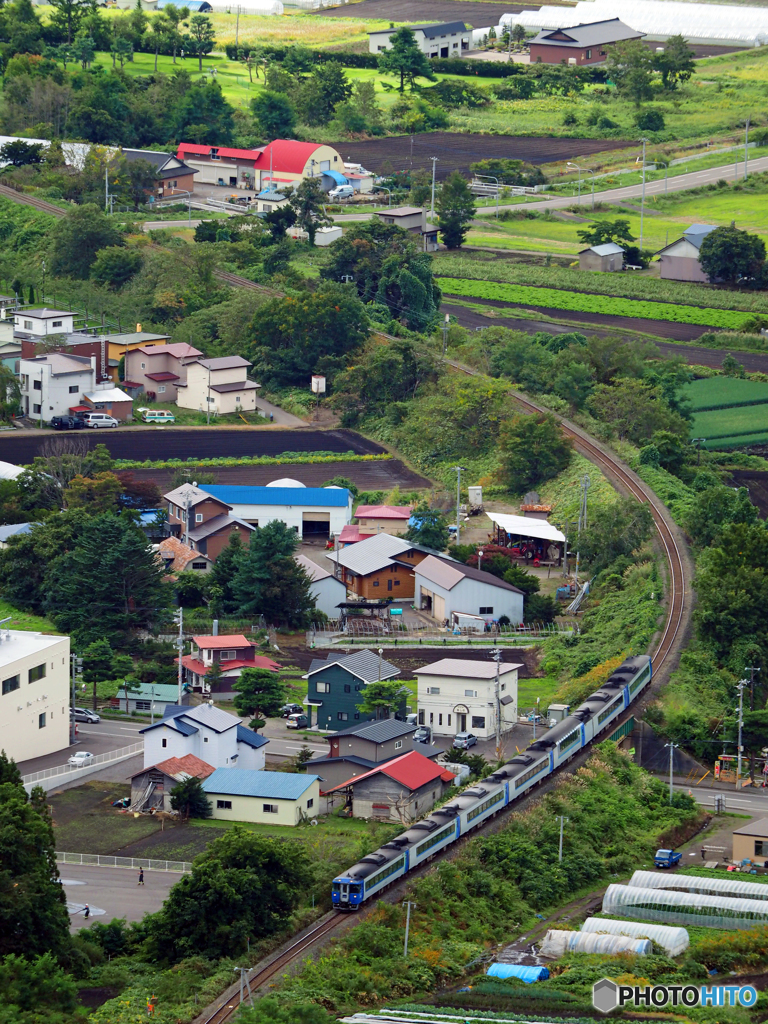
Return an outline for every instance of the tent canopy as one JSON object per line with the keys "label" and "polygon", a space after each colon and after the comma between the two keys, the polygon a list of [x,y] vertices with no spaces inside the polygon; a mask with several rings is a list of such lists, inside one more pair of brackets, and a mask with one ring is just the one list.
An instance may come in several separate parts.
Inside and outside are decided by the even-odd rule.
{"label": "tent canopy", "polygon": [[329,169],[322,171],[322,175],[330,177],[337,185],[345,185],[349,183],[347,178],[339,172],[334,170]]}
{"label": "tent canopy", "polygon": [[565,535],[545,520],[507,514],[488,512],[488,517],[506,533],[517,536],[533,538],[550,541],[565,542]]}

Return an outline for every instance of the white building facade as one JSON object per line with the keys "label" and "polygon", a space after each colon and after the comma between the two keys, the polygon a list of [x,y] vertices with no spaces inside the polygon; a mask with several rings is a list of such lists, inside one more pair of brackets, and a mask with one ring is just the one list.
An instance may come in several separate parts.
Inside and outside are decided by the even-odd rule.
{"label": "white building facade", "polygon": [[306,487],[298,481],[287,478],[275,481],[265,486],[205,485],[203,489],[215,499],[231,507],[233,516],[253,526],[262,527],[275,520],[281,521],[297,532],[299,538],[312,537],[319,540],[337,536],[343,527],[351,522],[352,498],[348,489],[339,487]]}
{"label": "white building facade", "polygon": [[23,414],[33,419],[49,422],[52,417],[68,415],[70,408],[80,405],[82,394],[95,390],[96,356],[78,356],[57,352],[50,353],[18,361],[21,390],[21,402]]}
{"label": "white building facade", "polygon": [[[418,724],[430,726],[435,736],[454,736],[460,732],[471,732],[481,740],[495,737],[497,717],[496,664],[492,661],[479,661],[445,659],[414,671],[418,681]],[[518,671],[523,665],[500,663],[499,668],[499,683],[498,706],[500,711],[501,733],[508,732],[516,722],[518,701]]]}
{"label": "white building facade", "polygon": [[241,356],[229,356],[217,358],[196,360],[186,365],[186,382],[178,381],[176,403],[179,407],[211,412],[216,415],[246,411],[254,411],[256,407],[256,392],[261,385],[247,379],[247,370],[252,364]]}
{"label": "white building facade", "polygon": [[305,571],[312,581],[310,591],[315,603],[315,607],[330,618],[334,619],[339,617],[339,604],[346,601],[347,592],[345,584],[340,580],[335,578],[329,571],[319,566],[310,559],[303,555],[296,555],[295,560]]}
{"label": "white building facade", "polygon": [[66,749],[69,745],[70,674],[69,669],[70,637],[11,630],[0,632],[0,749],[18,763]]}
{"label": "white building facade", "polygon": [[[466,53],[471,47],[473,32],[462,22],[449,22],[424,25],[412,25],[408,26],[412,31],[419,49],[430,58],[448,58]],[[375,53],[391,49],[391,37],[397,29],[392,29],[369,33],[369,53]]]}
{"label": "white building facade", "polygon": [[180,758],[191,753],[215,768],[224,767],[263,770],[265,765],[265,748],[269,741],[264,737],[241,725],[239,718],[213,706],[213,702],[191,707],[166,706],[163,720],[140,731],[144,738],[144,767],[148,768],[171,757]]}
{"label": "white building facade", "polygon": [[74,330],[74,316],[72,312],[44,308],[24,310],[15,314],[14,321],[16,332],[37,337],[43,337],[54,334],[71,334]]}
{"label": "white building facade", "polygon": [[519,589],[487,572],[472,568],[461,563],[430,555],[414,567],[415,583],[415,607],[428,612],[437,622],[452,621],[454,614],[477,616],[489,623],[496,622],[505,616],[512,625],[523,621],[523,594]]}

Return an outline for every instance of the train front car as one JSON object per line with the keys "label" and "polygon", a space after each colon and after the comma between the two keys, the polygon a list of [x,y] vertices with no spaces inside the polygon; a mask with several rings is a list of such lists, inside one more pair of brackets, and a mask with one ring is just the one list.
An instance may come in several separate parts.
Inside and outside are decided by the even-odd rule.
{"label": "train front car", "polygon": [[362,902],[386,888],[409,870],[409,842],[405,834],[396,838],[376,851],[364,857],[343,875],[336,878],[332,884],[332,903],[335,908],[346,911],[358,910]]}
{"label": "train front car", "polygon": [[335,878],[332,884],[332,904],[334,909],[346,911],[358,910],[363,898],[363,882],[345,875]]}

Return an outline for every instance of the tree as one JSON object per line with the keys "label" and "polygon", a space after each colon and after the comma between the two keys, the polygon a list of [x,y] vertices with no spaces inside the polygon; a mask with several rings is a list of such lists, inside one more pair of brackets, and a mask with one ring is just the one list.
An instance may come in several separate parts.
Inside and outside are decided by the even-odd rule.
{"label": "tree", "polygon": [[22,786],[22,776],[14,760],[6,755],[5,750],[0,750],[0,786],[9,783],[19,786]]}
{"label": "tree", "polygon": [[167,46],[170,41],[168,29],[169,25],[167,20],[162,13],[155,16],[151,21],[151,25],[150,32],[147,34],[146,41],[154,50],[154,71],[157,75],[159,49]]}
{"label": "tree", "polygon": [[730,487],[716,485],[705,489],[695,496],[684,520],[684,526],[696,546],[706,547],[713,543],[722,530],[733,523],[752,524],[758,522],[759,510],[750,502],[748,490],[743,487],[735,491]]}
{"label": "tree", "polygon": [[284,93],[265,90],[251,101],[251,110],[260,131],[269,141],[279,138],[292,138],[295,131],[297,119],[295,106]]}
{"label": "tree", "polygon": [[475,201],[467,181],[460,172],[455,171],[446,179],[441,188],[437,202],[438,226],[444,243],[448,249],[459,248],[463,242],[475,213]]}
{"label": "tree", "polygon": [[166,32],[173,51],[173,64],[176,64],[176,59],[177,51],[182,42],[182,37],[179,31],[179,25],[188,23],[189,12],[185,10],[169,5],[162,10],[162,15],[165,19],[167,24]]}
{"label": "tree", "polygon": [[21,403],[21,394],[20,381],[10,368],[4,365],[0,365],[0,421],[9,422],[19,411]]}
{"label": "tree", "polygon": [[202,14],[196,14],[191,17],[189,25],[189,32],[184,34],[183,41],[185,48],[194,56],[198,57],[200,73],[203,69],[202,59],[213,50],[216,41],[214,29],[210,18]]}
{"label": "tree", "polygon": [[51,228],[51,263],[50,270],[54,275],[84,279],[88,277],[93,263],[99,250],[111,246],[123,245],[120,234],[106,215],[94,204],[85,204],[75,208]]}
{"label": "tree", "polygon": [[49,952],[32,958],[9,953],[0,963],[0,998],[7,1021],[27,1021],[36,1017],[41,1020],[50,1021],[71,1019],[78,1004],[78,985],[74,977],[58,964],[54,955]]}
{"label": "tree", "polygon": [[79,475],[73,478],[63,495],[64,506],[69,509],[86,508],[92,514],[116,509],[121,489],[121,484],[117,477],[111,472],[99,473],[93,478],[84,477]]}
{"label": "tree", "polygon": [[333,382],[334,395],[332,400],[335,408],[342,410],[345,425],[352,426],[363,416],[393,414],[399,403],[409,402],[438,379],[438,367],[435,354],[429,346],[416,340],[402,339],[385,342],[381,339],[373,339],[367,346],[365,352],[356,358],[353,366],[337,375]]}
{"label": "tree", "polygon": [[82,652],[83,670],[83,680],[87,683],[95,683],[113,678],[113,665],[114,653],[108,641],[104,639],[98,639],[87,646]]}
{"label": "tree", "polygon": [[426,502],[423,502],[412,511],[413,525],[409,525],[405,536],[408,541],[431,548],[437,551],[444,551],[448,545],[449,533],[444,515],[437,510],[431,509]]}
{"label": "tree", "polygon": [[609,243],[615,243],[626,246],[636,242],[636,237],[631,234],[629,220],[621,217],[613,221],[607,220],[597,220],[584,229],[577,231],[577,236],[584,245],[591,246]]}
{"label": "tree", "polygon": [[71,55],[73,59],[79,62],[84,70],[90,67],[95,58],[96,52],[95,42],[87,29],[81,28],[78,32],[71,46]]}
{"label": "tree", "polygon": [[114,34],[110,46],[110,52],[112,56],[113,68],[116,66],[116,62],[119,62],[121,69],[126,62],[130,60],[133,54],[133,46],[130,40],[126,36]]}
{"label": "tree", "polygon": [[502,483],[515,493],[522,493],[555,476],[569,465],[573,451],[572,442],[565,435],[552,415],[515,415],[502,425],[499,436],[499,446],[501,461],[499,476]]}
{"label": "tree", "polygon": [[331,120],[338,105],[348,100],[352,94],[352,87],[338,61],[331,60],[315,66],[302,88],[302,93],[308,102],[305,102],[306,112],[304,119],[308,125],[325,125]]}
{"label": "tree", "polygon": [[600,572],[622,555],[629,556],[650,538],[653,528],[652,515],[647,505],[628,497],[621,499],[614,505],[600,507],[593,513],[587,529],[582,531],[579,541],[579,550],[582,558],[588,563],[594,574]]}
{"label": "tree", "polygon": [[402,682],[397,680],[378,680],[370,682],[362,688],[360,700],[356,705],[361,714],[368,715],[373,715],[377,718],[391,718],[394,712],[404,713],[406,700],[409,692]]}
{"label": "tree", "polygon": [[551,623],[560,612],[556,599],[550,595],[543,595],[536,593],[527,597],[524,601],[524,606],[523,621],[528,622]]}
{"label": "tree", "polygon": [[540,584],[538,578],[517,564],[512,564],[503,575],[503,579],[520,590],[527,596],[535,594],[540,590]]}
{"label": "tree", "polygon": [[206,82],[201,80],[195,83],[183,93],[172,114],[174,135],[178,138],[195,136],[194,141],[200,144],[224,145],[232,141],[234,134],[234,110],[224,97],[218,82]]}
{"label": "tree", "polygon": [[665,90],[674,91],[679,83],[688,81],[695,72],[695,52],[691,50],[685,38],[681,33],[667,39],[662,53],[655,54],[653,62],[655,69],[661,72],[663,86]]}
{"label": "tree", "polygon": [[232,584],[240,564],[245,555],[245,550],[239,531],[233,531],[230,535],[227,547],[222,550],[208,576],[211,590],[212,602],[216,605],[214,614],[231,614],[237,610],[237,605],[232,590]]}
{"label": "tree", "polygon": [[69,919],[63,887],[59,884],[52,825],[43,791],[37,787],[29,798],[6,757],[0,764],[3,780],[0,784],[0,893],[0,959],[12,954],[30,958],[51,953],[55,957],[65,955],[69,948]]}
{"label": "tree", "polygon": [[646,442],[656,431],[666,431],[688,437],[689,425],[681,415],[671,409],[660,387],[655,387],[643,381],[629,378],[621,378],[611,385],[599,384],[594,388],[586,404],[595,417],[610,425],[620,439],[628,439],[634,443]]}
{"label": "tree", "polygon": [[390,35],[388,48],[379,54],[379,72],[396,75],[400,77],[399,92],[404,92],[406,80],[413,91],[416,77],[424,77],[431,81],[436,79],[427,57],[419,48],[413,31],[406,27],[402,27]]}
{"label": "tree", "polygon": [[249,726],[255,730],[264,726],[264,717],[276,717],[286,700],[286,689],[284,683],[276,672],[261,668],[245,668],[232,686],[237,692],[234,703],[237,713],[242,717],[253,716]]}
{"label": "tree", "polygon": [[42,163],[42,154],[43,148],[42,144],[32,144],[19,139],[10,141],[0,148],[0,157],[4,163],[17,167],[28,165],[38,165]]}
{"label": "tree", "polygon": [[[273,245],[276,246],[286,242],[286,231],[296,223],[297,216],[295,211],[291,207],[286,205],[282,205],[272,210],[264,216],[264,222],[267,227],[271,237]],[[290,259],[290,249],[287,254]]]}
{"label": "tree", "polygon": [[118,195],[132,204],[135,212],[139,212],[139,207],[145,205],[150,195],[154,195],[157,184],[157,169],[147,160],[129,160],[122,158],[113,166],[110,176],[110,188]]}
{"label": "tree", "polygon": [[50,0],[55,12],[51,19],[51,25],[66,32],[66,44],[72,44],[83,16],[92,10],[93,5],[92,0]]}
{"label": "tree", "polygon": [[325,196],[319,178],[304,178],[289,199],[289,204],[296,214],[297,222],[302,229],[306,231],[309,237],[309,244],[314,247],[316,230],[319,226],[331,224],[333,220],[325,213]]}
{"label": "tree", "polygon": [[740,378],[744,378],[744,366],[738,362],[734,356],[729,352],[724,358],[721,365],[722,365],[723,374],[727,376]]}
{"label": "tree", "polygon": [[171,789],[170,798],[171,808],[179,812],[182,820],[211,818],[213,812],[212,807],[203,789],[201,779],[191,776],[178,783]]}
{"label": "tree", "polygon": [[759,276],[766,257],[766,249],[764,241],[758,236],[733,227],[717,227],[704,238],[699,250],[699,263],[711,282],[718,280],[736,286],[743,279],[750,279]]}
{"label": "tree", "polygon": [[99,285],[111,288],[116,291],[123,287],[136,275],[143,265],[143,256],[139,250],[121,246],[110,246],[99,250],[91,267],[90,275],[92,280]]}
{"label": "tree", "polygon": [[511,35],[514,42],[519,45],[525,40],[527,34],[524,26],[517,22],[512,28]]}
{"label": "tree", "polygon": [[614,44],[609,47],[606,64],[610,80],[614,82],[619,93],[632,101],[638,106],[653,95],[651,85],[654,59],[651,50],[639,39],[631,39]]}
{"label": "tree", "polygon": [[160,912],[150,919],[149,929],[161,957],[175,962],[189,956],[202,957],[213,960],[246,954],[248,943],[271,935],[281,930],[299,904],[311,879],[310,866],[301,845],[268,839],[236,826],[214,842],[195,861],[191,872],[174,885]]}

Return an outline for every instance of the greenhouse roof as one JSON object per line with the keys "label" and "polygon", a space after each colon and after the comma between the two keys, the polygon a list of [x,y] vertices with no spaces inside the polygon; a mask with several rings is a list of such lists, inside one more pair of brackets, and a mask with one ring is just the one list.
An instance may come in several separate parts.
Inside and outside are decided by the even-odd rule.
{"label": "greenhouse roof", "polygon": [[600,933],[648,938],[664,948],[670,956],[678,956],[687,949],[690,943],[688,932],[685,928],[666,925],[648,923],[636,921],[620,921],[594,917],[586,920],[580,929],[584,933]]}
{"label": "greenhouse roof", "polygon": [[646,871],[635,871],[628,884],[634,887],[654,889],[662,889],[727,896],[743,896],[758,900],[768,900],[768,884],[743,880],[736,876],[717,878],[693,875],[672,874]]}

